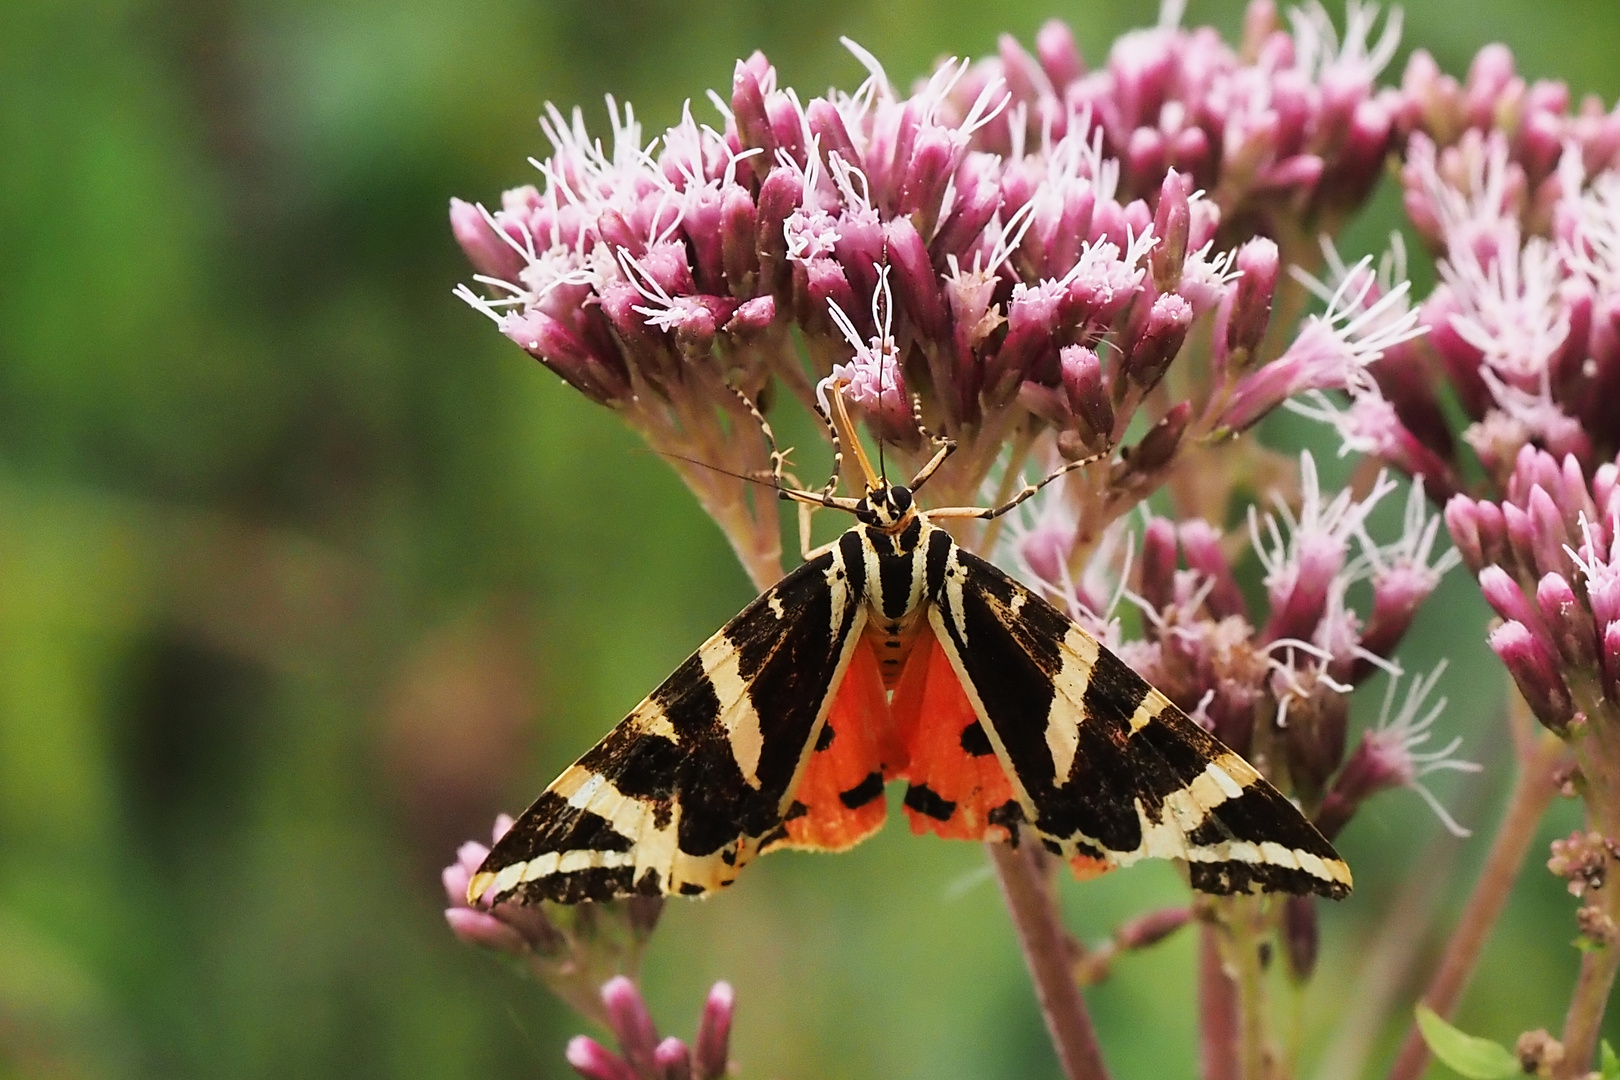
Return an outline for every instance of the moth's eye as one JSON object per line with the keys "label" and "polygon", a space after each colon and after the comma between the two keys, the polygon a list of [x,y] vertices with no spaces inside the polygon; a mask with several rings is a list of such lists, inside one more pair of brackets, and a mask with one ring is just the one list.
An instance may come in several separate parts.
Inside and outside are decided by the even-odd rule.
{"label": "moth's eye", "polygon": [[897,487],[890,490],[889,500],[897,515],[905,513],[910,507],[912,503],[912,497],[909,489],[902,487]]}

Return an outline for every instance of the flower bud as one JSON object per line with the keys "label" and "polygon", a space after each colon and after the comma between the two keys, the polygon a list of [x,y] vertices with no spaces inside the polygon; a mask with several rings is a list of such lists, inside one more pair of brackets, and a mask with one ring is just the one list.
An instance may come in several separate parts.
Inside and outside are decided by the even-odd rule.
{"label": "flower bud", "polygon": [[1095,350],[1079,345],[1069,345],[1060,350],[1060,372],[1070,407],[1083,424],[1085,441],[1088,446],[1105,446],[1111,441],[1115,416],[1104,384],[1100,360]]}
{"label": "flower bud", "polygon": [[1165,414],[1134,446],[1122,451],[1121,460],[1115,464],[1110,480],[1112,487],[1121,492],[1142,490],[1156,483],[1157,474],[1171,462],[1175,455],[1191,415],[1191,402],[1183,401],[1171,407]]}
{"label": "flower bud", "polygon": [[540,311],[531,309],[506,315],[499,324],[501,332],[579,391],[601,404],[609,404],[624,397],[629,391],[628,374],[621,359],[616,356],[598,355],[576,334],[557,320]]}
{"label": "flower bud", "polygon": [[576,1036],[566,1045],[565,1058],[570,1066],[587,1080],[643,1080],[627,1063],[588,1036]]}
{"label": "flower bud", "polygon": [[1067,85],[1080,79],[1084,73],[1084,62],[1069,27],[1059,19],[1053,18],[1042,25],[1035,38],[1035,51],[1041,66],[1052,86],[1060,92]]}
{"label": "flower bud", "polygon": [[1595,624],[1585,607],[1581,605],[1567,579],[1556,573],[1547,573],[1538,584],[1536,596],[1537,604],[1550,632],[1551,639],[1567,665],[1573,668],[1590,668],[1596,665],[1599,658]]}
{"label": "flower bud", "polygon": [[786,153],[793,161],[802,166],[808,163],[803,138],[803,117],[794,99],[787,94],[778,92],[770,95],[766,100],[766,110],[773,138],[778,152]]}
{"label": "flower bud", "polygon": [[752,297],[758,292],[759,268],[756,246],[755,205],[747,190],[739,185],[729,185],[722,196],[720,220],[722,258],[725,275],[733,295],[745,299]]}
{"label": "flower bud", "polygon": [[736,336],[745,338],[762,333],[769,329],[775,318],[775,302],[772,296],[761,296],[745,302],[738,306],[731,318],[724,326],[725,331]]}
{"label": "flower bud", "polygon": [[[759,77],[749,64],[740,60],[735,64],[731,105],[738,138],[742,149],[758,148],[764,152],[751,158],[757,174],[762,174],[774,159],[775,142]],[[762,54],[756,51],[753,58],[763,59]]]}
{"label": "flower bud", "polygon": [[706,1000],[693,1050],[693,1066],[697,1080],[720,1080],[725,1075],[729,1058],[729,1035],[735,1007],[735,993],[729,983],[717,981],[711,989]]}
{"label": "flower bud", "polygon": [[1190,227],[1190,213],[1187,188],[1183,177],[1172,168],[1164,177],[1155,214],[1153,229],[1158,242],[1149,257],[1155,288],[1161,293],[1171,293],[1179,285],[1188,247]]}
{"label": "flower bud", "polygon": [[1131,384],[1144,394],[1156,386],[1181,349],[1193,320],[1193,308],[1187,301],[1175,293],[1163,293],[1153,302],[1144,331],[1133,345],[1125,362],[1125,372]]}
{"label": "flower bud", "polygon": [[1538,638],[1522,623],[1510,620],[1489,633],[1488,643],[1509,670],[1525,699],[1539,720],[1554,732],[1562,733],[1575,715],[1571,693],[1558,671],[1549,645]]}
{"label": "flower bud", "polygon": [[921,334],[932,341],[943,342],[949,338],[949,321],[944,298],[921,237],[908,217],[897,217],[886,224],[884,231],[890,262],[895,268],[895,283],[906,311]]}
{"label": "flower bud", "polygon": [[1141,578],[1142,596],[1155,610],[1163,611],[1174,603],[1174,582],[1177,566],[1177,539],[1175,525],[1168,518],[1154,517],[1146,525],[1143,538]]}
{"label": "flower bud", "polygon": [[1183,522],[1179,527],[1179,538],[1188,566],[1213,583],[1206,604],[1218,620],[1234,616],[1248,617],[1247,604],[1235,580],[1228,560],[1220,545],[1220,537],[1214,527],[1200,517]]}
{"label": "flower bud", "polygon": [[1491,565],[1483,568],[1478,575],[1478,582],[1485,599],[1504,621],[1515,620],[1534,630],[1540,636],[1545,636],[1545,628],[1542,624],[1539,613],[1534,609],[1518,585],[1508,573],[1499,566]]}
{"label": "flower bud", "polygon": [[952,254],[961,256],[980,235],[1001,206],[1001,189],[992,179],[981,179],[957,200],[951,212],[939,227],[930,245],[930,254],[936,262],[943,263],[945,256]]}
{"label": "flower bud", "polygon": [[499,236],[478,207],[453,197],[450,201],[450,219],[454,236],[473,268],[481,274],[507,281],[516,281],[525,264],[525,258],[511,243]]}
{"label": "flower bud", "polygon": [[692,1064],[690,1051],[686,1044],[677,1037],[671,1036],[659,1043],[654,1053],[657,1080],[692,1080]]}
{"label": "flower bud", "polygon": [[803,185],[789,168],[777,167],[767,175],[761,186],[758,202],[756,238],[757,257],[763,291],[774,293],[785,284],[782,272],[787,253],[784,225],[788,217],[799,204]]}
{"label": "flower bud", "polygon": [[930,128],[919,135],[901,186],[899,208],[901,215],[915,215],[921,234],[932,235],[946,187],[956,163],[956,155],[951,136],[944,129]]}
{"label": "flower bud", "polygon": [[1235,357],[1240,370],[1251,362],[1268,327],[1279,268],[1279,251],[1275,242],[1266,237],[1257,237],[1244,244],[1236,257],[1236,266],[1241,273],[1227,303],[1225,344],[1227,353]]}
{"label": "flower bud", "polygon": [[623,976],[615,976],[601,987],[601,997],[609,1023],[619,1043],[620,1052],[635,1072],[645,1076],[652,1074],[654,1052],[659,1039],[656,1028],[640,991],[631,980]]}
{"label": "flower bud", "polygon": [[841,114],[834,103],[825,98],[817,97],[807,107],[807,120],[813,136],[817,139],[824,165],[830,169],[832,155],[837,154],[842,161],[857,168],[861,167],[862,159],[849,136]]}

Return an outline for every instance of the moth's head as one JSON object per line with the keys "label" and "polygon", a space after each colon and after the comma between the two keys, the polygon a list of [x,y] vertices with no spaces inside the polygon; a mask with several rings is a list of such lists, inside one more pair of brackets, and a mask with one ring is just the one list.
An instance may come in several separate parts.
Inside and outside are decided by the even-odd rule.
{"label": "moth's head", "polygon": [[896,530],[906,523],[915,510],[910,489],[904,486],[880,482],[878,486],[869,489],[856,506],[855,515],[862,523],[889,531]]}

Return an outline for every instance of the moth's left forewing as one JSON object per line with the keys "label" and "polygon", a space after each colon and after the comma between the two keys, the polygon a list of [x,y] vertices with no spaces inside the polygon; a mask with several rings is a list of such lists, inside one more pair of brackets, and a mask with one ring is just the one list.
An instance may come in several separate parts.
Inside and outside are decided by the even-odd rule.
{"label": "moth's left forewing", "polygon": [[472,881],[471,893],[491,902],[507,896],[569,903],[641,894],[700,895],[730,884],[740,870],[782,826],[861,633],[863,564],[842,545],[792,572],[709,639],[619,725],[556,780],[497,843]]}
{"label": "moth's left forewing", "polygon": [[1285,797],[1098,642],[1051,605],[986,562],[952,545],[929,620],[980,716],[1035,835],[1084,874],[1153,857],[1185,860],[1194,888],[1219,893],[1259,889],[1342,896],[1350,890],[1350,872],[1328,843]]}

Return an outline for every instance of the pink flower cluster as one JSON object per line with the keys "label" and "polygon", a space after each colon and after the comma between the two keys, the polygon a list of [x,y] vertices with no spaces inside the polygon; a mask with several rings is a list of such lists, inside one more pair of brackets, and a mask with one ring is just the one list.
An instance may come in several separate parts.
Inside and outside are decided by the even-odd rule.
{"label": "pink flower cluster", "polygon": [[[507,191],[497,211],[453,200],[450,220],[484,291],[457,290],[513,340],[591,398],[618,408],[659,448],[693,455],[691,435],[738,416],[728,386],[759,398],[773,380],[813,408],[818,384],[835,377],[878,436],[907,455],[926,449],[912,415],[915,398],[929,427],[959,440],[957,491],[975,489],[1013,429],[1053,430],[1068,457],[1116,449],[1135,418],[1150,431],[1115,484],[1123,507],[1158,483],[1184,440],[1247,428],[1294,393],[1358,385],[1381,352],[1416,332],[1397,288],[1386,303],[1347,293],[1277,358],[1261,355],[1284,251],[1267,234],[1294,239],[1332,225],[1363,198],[1390,146],[1398,101],[1372,84],[1396,44],[1398,18],[1371,42],[1376,11],[1355,3],[1342,41],[1318,5],[1292,14],[1292,32],[1282,29],[1269,0],[1256,0],[1239,51],[1208,29],[1182,30],[1174,3],[1159,26],[1121,38],[1103,68],[1088,74],[1065,27],[1048,23],[1031,56],[1008,38],[992,60],[946,62],[904,96],[869,52],[847,43],[868,74],[855,90],[802,100],[759,53],[737,64],[729,98],[710,95],[721,116],[713,128],[686,113],[661,139],[646,143],[632,112],[610,103],[615,135],[609,148],[553,108],[542,123],[555,151],[538,165],[545,183]],[[1173,395],[1153,394],[1181,357]],[[725,460],[738,473],[764,464]]]}
{"label": "pink flower cluster", "polygon": [[1620,698],[1620,463],[1611,462],[1598,467],[1589,482],[1573,454],[1561,458],[1529,446],[1520,450],[1501,502],[1456,496],[1446,505],[1445,517],[1462,559],[1477,576],[1484,596],[1503,621],[1488,638],[1541,723],[1563,733],[1578,717],[1583,722],[1614,713]]}
{"label": "pink flower cluster", "polygon": [[979,147],[1016,159],[1024,147],[1064,136],[1077,124],[1101,133],[1101,151],[1120,163],[1119,189],[1125,198],[1152,198],[1168,169],[1176,169],[1208,193],[1227,224],[1220,241],[1227,246],[1249,236],[1329,228],[1366,198],[1392,145],[1403,103],[1397,90],[1375,88],[1375,79],[1392,58],[1400,35],[1399,11],[1393,10],[1375,39],[1377,6],[1351,2],[1342,38],[1319,2],[1292,9],[1285,30],[1272,0],[1255,0],[1248,7],[1241,44],[1234,50],[1210,27],[1186,29],[1179,25],[1183,3],[1165,3],[1158,26],[1125,34],[1114,43],[1104,65],[1088,73],[1066,25],[1050,21],[1037,35],[1033,57],[1010,36],[1001,37],[999,56],[973,66],[952,95],[960,110],[984,88],[1001,80],[1011,93],[1011,105],[975,136]]}

